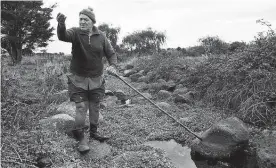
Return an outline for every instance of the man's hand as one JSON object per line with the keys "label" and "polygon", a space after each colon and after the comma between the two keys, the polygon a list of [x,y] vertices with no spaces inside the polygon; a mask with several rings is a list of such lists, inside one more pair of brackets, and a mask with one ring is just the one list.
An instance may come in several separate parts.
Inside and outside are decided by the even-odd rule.
{"label": "man's hand", "polygon": [[117,72],[116,68],[113,66],[108,66],[106,69],[109,74],[116,76],[118,75]]}
{"label": "man's hand", "polygon": [[63,24],[65,23],[66,17],[64,14],[60,13],[59,12],[56,18],[58,22],[58,23]]}

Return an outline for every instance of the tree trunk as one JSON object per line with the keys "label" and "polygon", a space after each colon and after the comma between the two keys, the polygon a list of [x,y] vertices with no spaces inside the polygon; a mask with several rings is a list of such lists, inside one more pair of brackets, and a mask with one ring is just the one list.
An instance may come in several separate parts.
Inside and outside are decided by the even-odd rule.
{"label": "tree trunk", "polygon": [[10,54],[13,65],[18,64],[21,62],[22,58],[22,49],[21,45],[19,45],[15,42],[11,42],[10,40],[11,48]]}

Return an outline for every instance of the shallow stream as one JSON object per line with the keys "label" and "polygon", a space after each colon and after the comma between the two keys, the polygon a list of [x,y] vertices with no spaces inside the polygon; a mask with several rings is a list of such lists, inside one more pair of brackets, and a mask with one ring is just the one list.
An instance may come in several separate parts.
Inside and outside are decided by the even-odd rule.
{"label": "shallow stream", "polygon": [[193,160],[191,156],[191,150],[189,147],[179,144],[173,140],[169,140],[171,141],[149,141],[144,144],[155,148],[159,148],[165,151],[167,157],[169,158],[176,168],[258,168],[257,165],[255,156],[250,156],[245,153],[243,153],[237,157],[239,159],[237,160],[236,160],[232,163],[213,160]]}

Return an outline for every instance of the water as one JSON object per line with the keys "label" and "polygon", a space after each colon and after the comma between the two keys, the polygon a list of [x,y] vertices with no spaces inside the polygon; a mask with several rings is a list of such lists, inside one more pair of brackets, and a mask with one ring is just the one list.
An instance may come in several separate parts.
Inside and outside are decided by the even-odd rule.
{"label": "water", "polygon": [[186,146],[184,146],[184,147],[173,140],[169,140],[171,141],[151,141],[144,144],[153,147],[162,149],[166,152],[166,156],[171,159],[171,162],[178,168],[197,168],[194,162],[191,158],[190,151],[191,153],[191,149]]}
{"label": "water", "polygon": [[171,160],[175,167],[180,168],[258,168],[257,165],[256,160],[256,156],[254,155],[243,153],[243,152],[237,155],[231,163],[215,160],[195,159],[194,157],[194,161],[191,157],[191,150],[189,147],[179,144],[173,140],[169,140],[171,141],[149,141],[144,144],[155,148],[159,148],[165,151],[166,156]]}

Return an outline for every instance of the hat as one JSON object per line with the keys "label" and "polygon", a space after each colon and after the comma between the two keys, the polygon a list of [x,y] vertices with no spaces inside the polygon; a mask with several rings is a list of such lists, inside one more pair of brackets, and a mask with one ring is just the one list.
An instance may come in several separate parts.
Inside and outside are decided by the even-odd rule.
{"label": "hat", "polygon": [[79,14],[83,14],[87,16],[95,23],[96,23],[95,15],[93,11],[93,8],[89,7],[87,9],[83,9],[82,12],[81,10]]}

